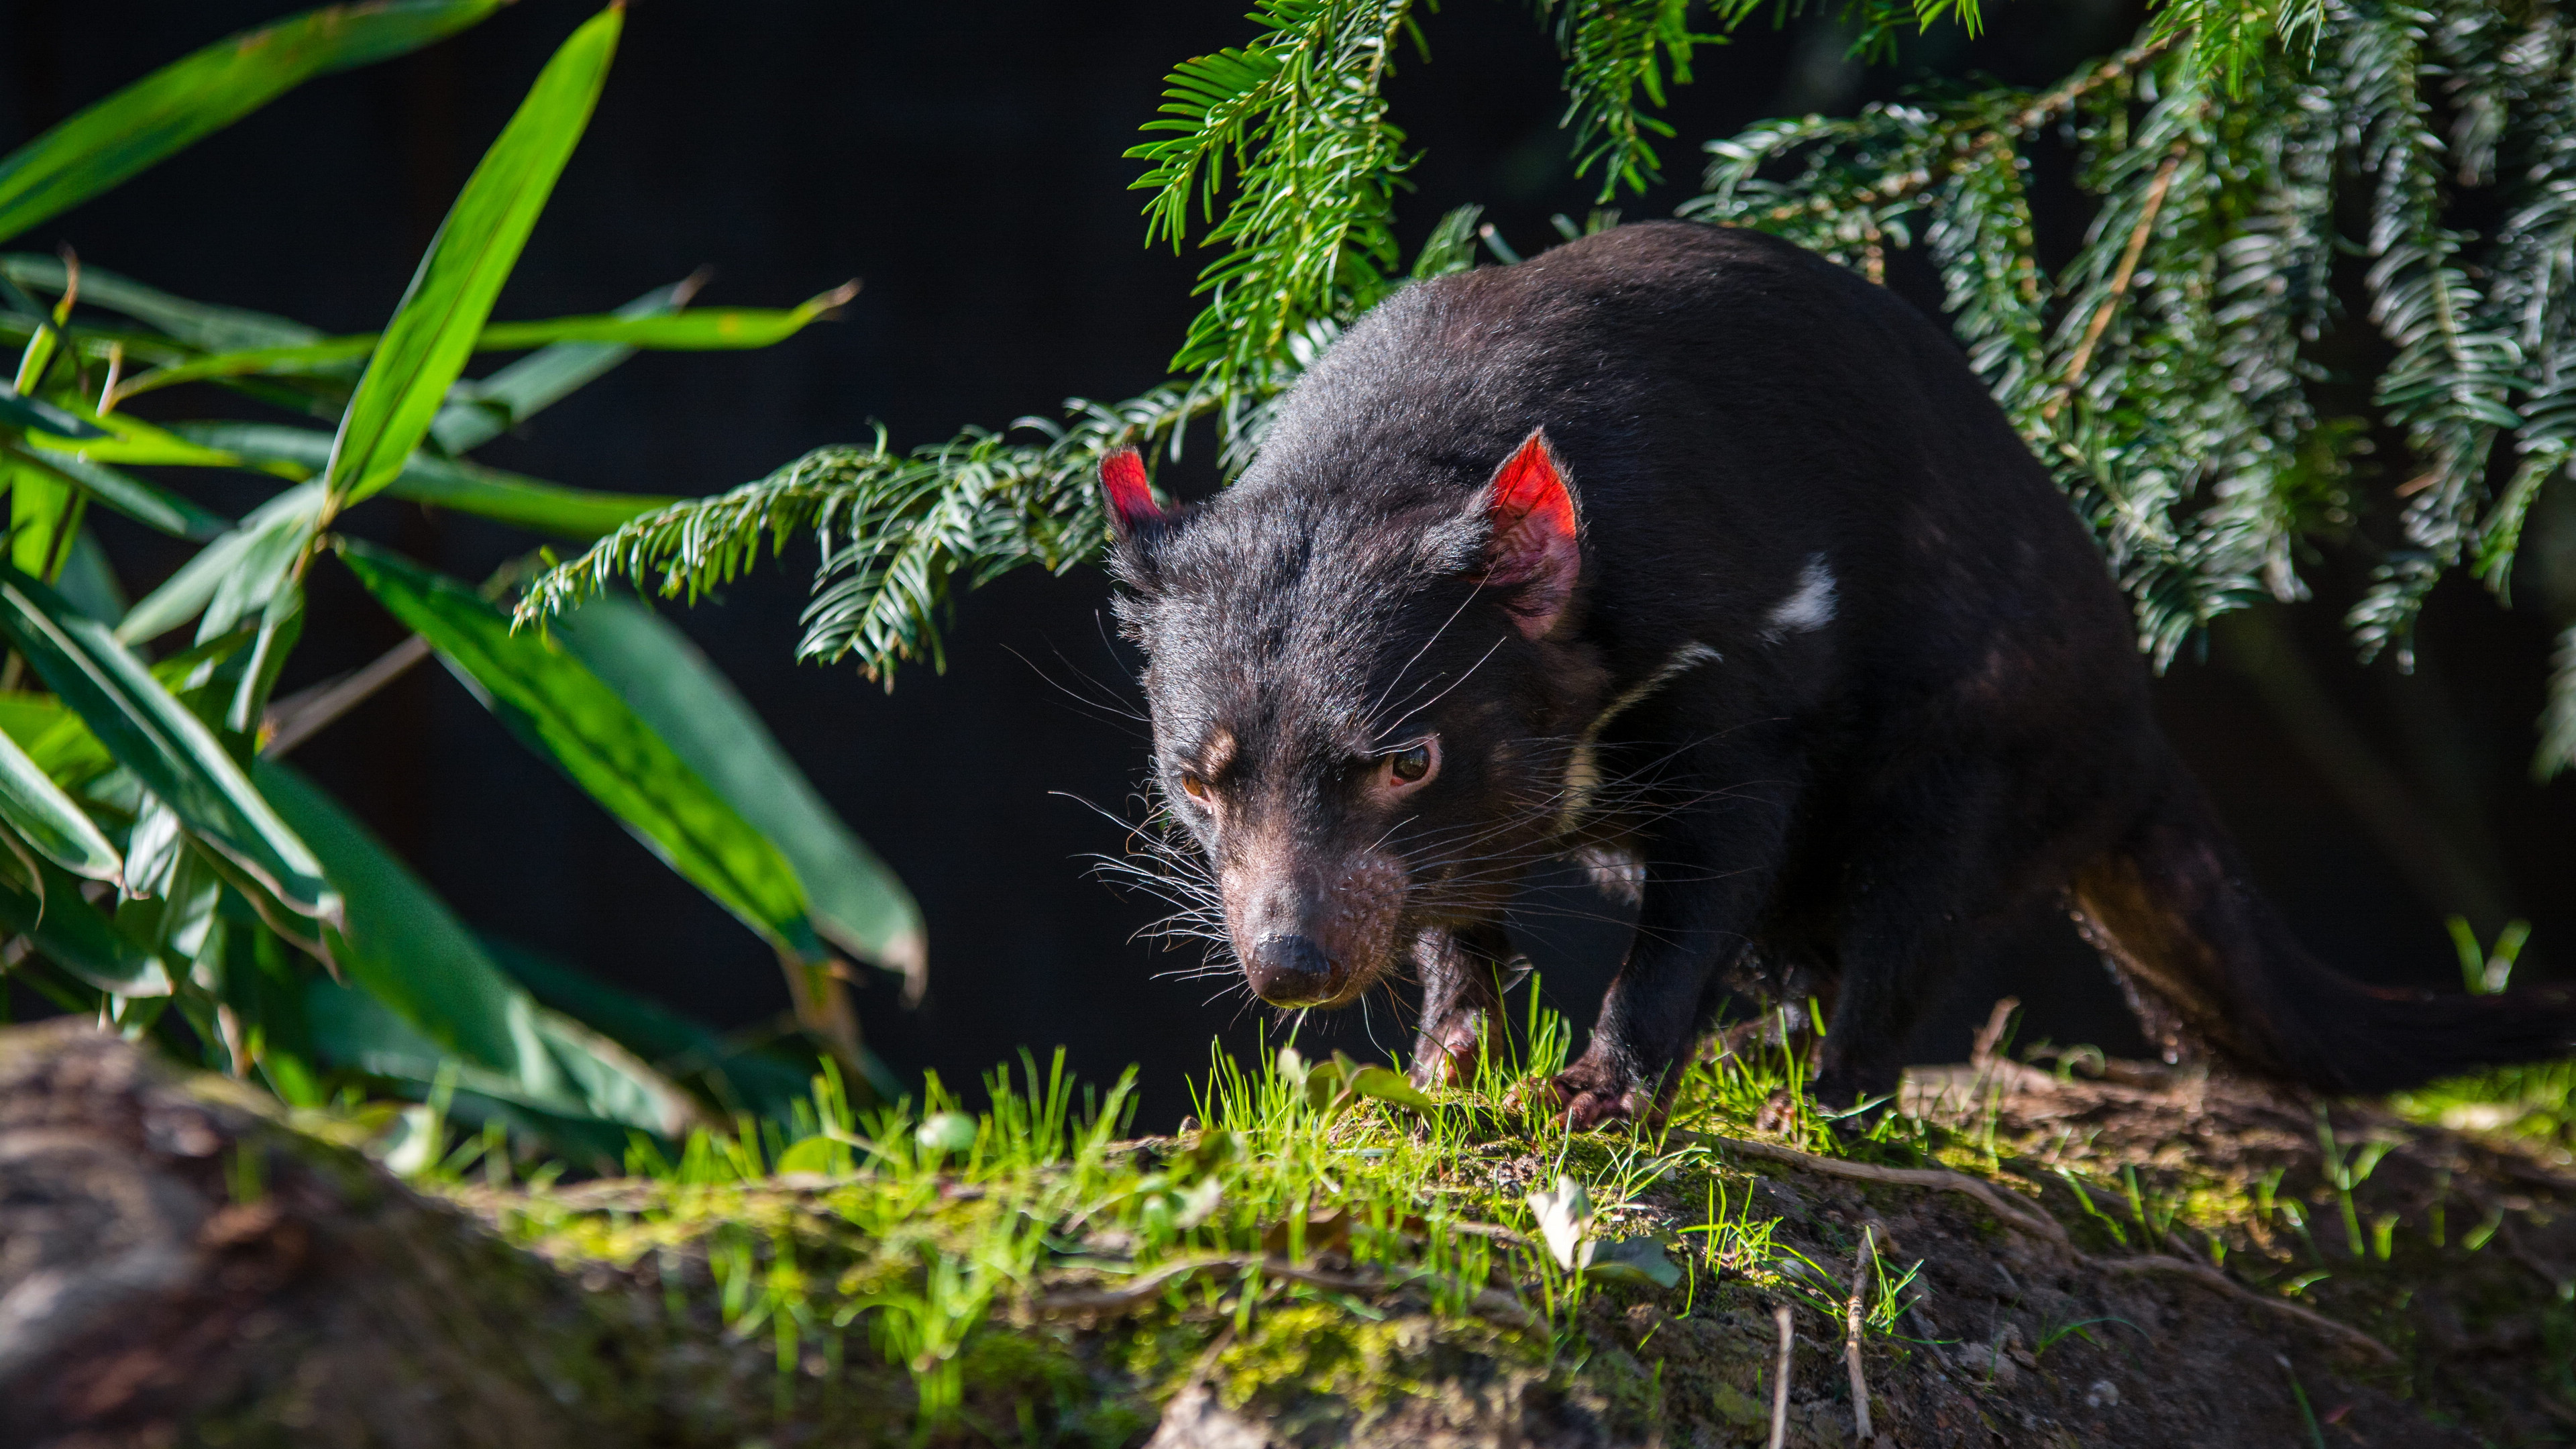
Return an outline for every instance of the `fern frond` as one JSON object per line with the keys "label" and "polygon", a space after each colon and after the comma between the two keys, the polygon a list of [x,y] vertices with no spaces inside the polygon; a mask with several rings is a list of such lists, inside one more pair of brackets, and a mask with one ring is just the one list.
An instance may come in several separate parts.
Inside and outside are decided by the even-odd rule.
{"label": "fern frond", "polygon": [[2534,778],[2545,783],[2564,769],[2576,766],[2576,624],[2571,624],[2558,640],[2545,710],[2540,724],[2542,741],[2536,753],[2533,766]]}
{"label": "fern frond", "polygon": [[2313,55],[2326,24],[2329,0],[2151,0],[2150,34],[2166,41],[2189,34],[2193,39],[2198,80],[2219,80],[2230,97],[2241,94],[2245,77],[2260,65],[2276,38],[2283,50],[2301,61]]}
{"label": "fern frond", "polygon": [[869,677],[889,680],[898,661],[924,659],[943,667],[939,614],[953,586],[972,587],[1025,563],[1060,571],[1094,555],[1106,535],[1095,480],[1101,456],[1125,445],[1176,453],[1186,425],[1213,409],[1217,399],[1202,391],[1163,387],[1117,406],[1075,401],[1064,422],[1025,418],[1006,434],[973,428],[947,442],[899,455],[879,436],[874,448],[820,448],[757,483],[641,516],[535,581],[517,607],[518,623],[535,624],[619,583],[692,603],[810,530],[818,538],[821,556],[798,657],[825,662],[853,659]]}
{"label": "fern frond", "polygon": [[[1153,133],[1167,133],[1126,153],[1150,166],[1134,186],[1155,193],[1146,208],[1149,241],[1184,237],[1193,203],[1213,220],[1201,243],[1226,250],[1201,273],[1196,291],[1209,298],[1173,361],[1176,370],[1201,374],[1204,387],[1224,400],[1225,430],[1234,432],[1247,408],[1291,376],[1290,342],[1313,322],[1353,316],[1387,290],[1399,257],[1392,230],[1394,194],[1410,161],[1382,94],[1398,41],[1411,25],[1412,0],[1265,0],[1250,17],[1265,30],[1249,45],[1183,63],[1171,74]],[[1230,168],[1235,195],[1219,214],[1214,207]]]}
{"label": "fern frond", "polygon": [[1536,0],[1541,19],[1552,19],[1558,50],[1567,63],[1564,84],[1569,106],[1560,125],[1574,128],[1575,175],[1580,178],[1601,162],[1604,174],[1595,201],[1607,204],[1623,184],[1640,193],[1661,177],[1661,161],[1649,137],[1671,138],[1672,126],[1644,110],[1641,105],[1664,106],[1667,71],[1672,85],[1688,84],[1694,45],[1724,42],[1720,35],[1694,33],[1688,20],[1693,0]]}
{"label": "fern frond", "polygon": [[2360,101],[2352,128],[2363,165],[2377,176],[2368,246],[2375,260],[2366,276],[2372,320],[2398,352],[2377,383],[2375,400],[2390,423],[2405,430],[2421,471],[2400,490],[2409,498],[2400,525],[2410,548],[2381,568],[2347,619],[2365,661],[2392,648],[2401,668],[2412,668],[2411,623],[2443,571],[2462,557],[2486,497],[2486,475],[2498,434],[2520,428],[2524,419],[2508,402],[2521,380],[2522,350],[2509,331],[2482,322],[2487,300],[2454,259],[2466,238],[2446,225],[2445,144],[2432,128],[2432,106],[2421,85],[2429,64],[2451,70],[2461,56],[2427,60],[2428,36],[2459,43],[2467,34],[2457,26],[2436,26],[2430,11],[2391,3],[2354,19],[2340,59],[2348,96]]}

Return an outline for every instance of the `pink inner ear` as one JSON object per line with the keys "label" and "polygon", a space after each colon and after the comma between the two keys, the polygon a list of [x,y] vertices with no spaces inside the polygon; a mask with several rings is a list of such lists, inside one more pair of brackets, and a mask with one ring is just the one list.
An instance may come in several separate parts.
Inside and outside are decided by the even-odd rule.
{"label": "pink inner ear", "polygon": [[1496,537],[1531,529],[1571,541],[1578,533],[1574,505],[1542,430],[1536,430],[1496,474],[1490,510]]}
{"label": "pink inner ear", "polygon": [[1114,532],[1122,539],[1131,535],[1140,524],[1162,517],[1162,513],[1154,498],[1144,465],[1137,449],[1127,446],[1103,457],[1100,467],[1100,480],[1107,498],[1110,521]]}
{"label": "pink inner ear", "polygon": [[1482,579],[1487,586],[1514,590],[1505,604],[1523,635],[1535,639],[1550,632],[1570,601],[1581,569],[1579,529],[1573,496],[1542,430],[1535,430],[1492,480],[1488,515],[1491,528]]}

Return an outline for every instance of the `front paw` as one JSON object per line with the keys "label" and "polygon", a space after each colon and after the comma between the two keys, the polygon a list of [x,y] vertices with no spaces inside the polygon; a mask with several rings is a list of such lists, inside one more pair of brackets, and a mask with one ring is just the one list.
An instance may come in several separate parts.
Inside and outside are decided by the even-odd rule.
{"label": "front paw", "polygon": [[1481,1054],[1484,1019],[1482,1013],[1462,1013],[1437,1022],[1426,1023],[1418,1036],[1411,1074],[1414,1085],[1424,1088],[1465,1086],[1474,1083]]}
{"label": "front paw", "polygon": [[1616,1122],[1635,1120],[1652,1106],[1645,1091],[1630,1075],[1610,1064],[1587,1059],[1575,1063],[1555,1077],[1551,1084],[1553,1100],[1562,1106],[1564,1123],[1569,1131],[1588,1131]]}

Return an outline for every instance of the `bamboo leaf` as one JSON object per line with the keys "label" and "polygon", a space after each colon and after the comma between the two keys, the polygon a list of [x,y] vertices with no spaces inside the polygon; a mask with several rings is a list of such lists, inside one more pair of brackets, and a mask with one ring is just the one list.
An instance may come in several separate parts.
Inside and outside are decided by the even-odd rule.
{"label": "bamboo leaf", "polygon": [[[648,1000],[536,952],[487,937],[484,943],[490,957],[548,1008],[603,1033],[648,1062],[705,1093],[726,1113],[749,1111],[764,1117],[789,1118],[796,1103],[810,1102],[811,1083],[821,1059],[812,1052],[790,1053],[786,1043],[755,1045],[731,1039]],[[863,1080],[888,1099],[900,1094],[900,1082],[871,1054],[862,1054]]]}
{"label": "bamboo leaf", "polygon": [[[212,352],[304,345],[323,339],[320,331],[300,323],[252,310],[190,301],[86,263],[80,269],[79,302],[140,321],[197,350]],[[61,294],[70,281],[63,263],[54,256],[29,253],[0,254],[0,274],[20,284]]]}
{"label": "bamboo leaf", "polygon": [[265,558],[273,564],[266,577],[275,582],[274,559],[310,535],[324,502],[320,485],[309,483],[285,491],[246,517],[236,528],[208,544],[151,594],[139,601],[116,626],[115,637],[131,645],[150,640],[198,616],[227,586],[247,607],[264,607],[267,593],[246,589],[255,561]]}
{"label": "bamboo leaf", "polygon": [[[431,428],[431,436],[439,448],[451,456],[465,453],[530,418],[619,365],[636,351],[632,346],[594,342],[556,342],[481,379],[458,382]],[[617,310],[619,319],[665,316],[685,305],[704,282],[703,271],[643,295]]]}
{"label": "bamboo leaf", "polygon": [[619,1047],[570,1023],[555,1021],[490,959],[477,938],[439,897],[336,801],[282,762],[262,760],[255,769],[259,789],[319,854],[347,902],[344,927],[334,933],[333,956],[354,986],[399,1024],[400,1033],[364,1019],[364,1009],[339,1000],[338,1031],[316,1030],[315,1045],[328,1057],[386,1075],[432,1082],[443,1061],[457,1057],[483,1073],[476,1088],[544,1110],[616,1121],[670,1134],[686,1131],[696,1112],[676,1087]]}
{"label": "bamboo leaf", "polygon": [[597,100],[622,26],[623,10],[613,7],[591,18],[558,50],[461,192],[402,300],[349,404],[325,479],[336,511],[391,484],[422,440],[473,348],[487,317]]}
{"label": "bamboo leaf", "polygon": [[241,118],[309,78],[396,57],[478,22],[497,8],[501,0],[411,0],[407,2],[346,5],[312,11],[262,29],[243,32],[188,55],[76,114],[0,161],[0,241],[14,236],[105,190]]}
{"label": "bamboo leaf", "polygon": [[291,910],[326,921],[336,916],[341,904],[310,852],[267,804],[209,726],[187,710],[105,626],[80,615],[49,588],[8,565],[0,564],[0,630],[142,788],[167,803],[193,835],[213,847]]}
{"label": "bamboo leaf", "polygon": [[0,820],[43,856],[76,875],[113,884],[119,881],[124,863],[116,850],[90,819],[15,740],[0,733]]}
{"label": "bamboo leaf", "polygon": [[0,866],[0,927],[29,939],[36,951],[97,989],[122,997],[159,997],[171,994],[172,978],[160,954],[135,942],[79,891],[80,879],[41,860],[32,881],[24,872],[24,860],[12,860]]}
{"label": "bamboo leaf", "polygon": [[340,556],[381,603],[438,650],[444,663],[513,733],[613,813],[651,850],[786,955],[812,961],[822,953],[790,862],[597,675],[537,632],[513,634],[508,616],[462,584],[354,540],[343,540]]}
{"label": "bamboo leaf", "polygon": [[[529,351],[557,344],[611,345],[634,349],[703,351],[756,349],[776,345],[854,295],[855,284],[821,295],[793,309],[699,309],[659,316],[596,315],[486,325],[467,352]],[[274,346],[204,356],[143,373],[122,387],[117,396],[126,398],[183,383],[244,376],[348,375],[376,349],[382,335],[366,334],[292,346]]]}
{"label": "bamboo leaf", "polygon": [[97,438],[105,435],[101,429],[44,400],[20,395],[4,384],[0,384],[0,427],[20,429],[40,435],[48,434],[75,439]]}
{"label": "bamboo leaf", "polygon": [[690,767],[784,854],[798,875],[816,930],[852,955],[903,974],[917,991],[924,965],[924,933],[919,909],[898,877],[839,819],[721,672],[679,630],[644,606],[607,595],[553,624],[567,650],[606,682]]}
{"label": "bamboo leaf", "polygon": [[[617,529],[630,520],[678,502],[674,497],[577,489],[472,463],[416,453],[385,491],[395,497],[489,517],[565,538],[587,541]],[[214,423],[180,425],[184,435],[250,462],[286,470],[318,470],[328,462],[332,437],[314,430],[270,424]]]}
{"label": "bamboo leaf", "polygon": [[200,541],[214,540],[231,527],[230,521],[155,483],[99,464],[79,455],[40,448],[4,450],[26,466],[42,469],[78,486],[115,511],[163,534]]}

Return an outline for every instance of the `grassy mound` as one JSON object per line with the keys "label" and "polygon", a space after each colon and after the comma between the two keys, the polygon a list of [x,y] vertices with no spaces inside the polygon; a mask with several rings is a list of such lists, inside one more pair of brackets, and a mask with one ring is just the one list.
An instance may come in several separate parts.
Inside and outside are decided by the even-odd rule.
{"label": "grassy mound", "polygon": [[225,1082],[175,1076],[110,1038],[60,1027],[0,1034],[0,1311],[78,1286],[89,1318],[0,1316],[0,1424],[26,1443],[548,1443],[692,1445],[1698,1445],[1855,1443],[1908,1446],[2563,1443],[2576,1416],[2566,1070],[2503,1074],[2386,1104],[2314,1103],[2191,1073],[2050,1051],[1914,1073],[1893,1110],[1834,1124],[1799,1105],[1797,1053],[1754,1040],[1692,1071],[1662,1128],[1570,1136],[1512,1094],[1561,1051],[1561,1026],[1539,1019],[1531,1060],[1493,1065],[1473,1087],[1423,1096],[1386,1069],[1283,1052],[1249,1072],[1216,1062],[1190,1127],[1172,1138],[1128,1138],[1124,1083],[1094,1096],[1034,1062],[987,1080],[973,1107],[934,1083],[922,1104],[854,1114],[827,1076],[800,1121],[695,1137],[673,1159],[640,1145],[625,1178],[522,1181],[497,1137],[414,1160],[411,1192],[361,1155],[378,1123],[278,1114]]}

